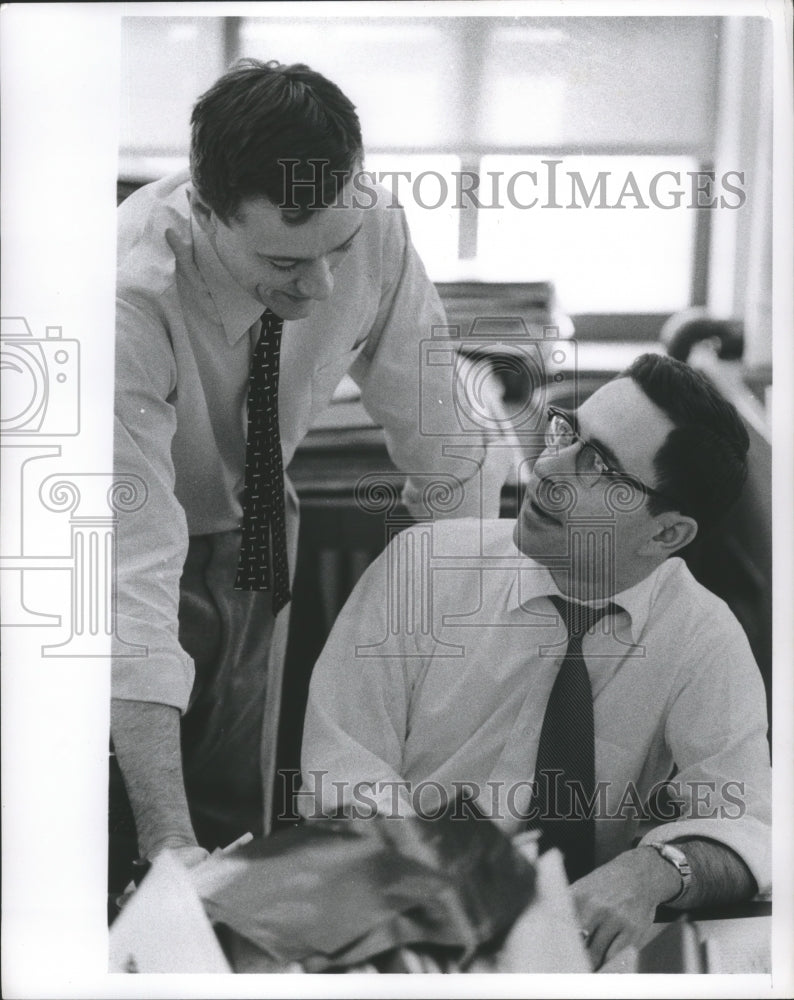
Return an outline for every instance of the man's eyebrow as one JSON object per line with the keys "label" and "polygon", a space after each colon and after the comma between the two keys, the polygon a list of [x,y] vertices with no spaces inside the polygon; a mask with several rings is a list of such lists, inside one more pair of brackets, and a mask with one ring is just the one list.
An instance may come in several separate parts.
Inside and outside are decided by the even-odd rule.
{"label": "man's eyebrow", "polygon": [[[312,261],[317,258],[311,257],[289,256],[272,255],[260,250],[259,255],[267,258],[272,261],[283,263],[292,262]],[[341,249],[351,242],[360,231],[363,226],[363,220],[353,233],[337,246],[327,252],[332,253]]]}

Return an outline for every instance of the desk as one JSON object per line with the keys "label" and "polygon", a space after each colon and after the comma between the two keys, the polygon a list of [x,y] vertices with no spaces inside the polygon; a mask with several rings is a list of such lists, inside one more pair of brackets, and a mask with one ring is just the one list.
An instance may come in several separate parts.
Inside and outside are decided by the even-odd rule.
{"label": "desk", "polygon": [[772,920],[770,916],[741,917],[696,921],[695,926],[706,944],[707,971],[714,973],[771,973],[771,940]]}
{"label": "desk", "polygon": [[[110,971],[121,972],[232,972],[198,898],[199,875],[186,871],[168,851],[160,857],[110,930]],[[659,922],[647,934],[646,945],[667,932],[672,941],[667,950],[657,949],[655,968],[646,954],[644,964],[636,949],[627,949],[604,966],[599,973],[629,974],[646,972],[770,973],[771,916],[768,905],[726,908],[724,917],[709,916],[685,925],[687,933],[676,937],[668,933],[680,924]],[[589,973],[589,962],[580,939],[560,857],[551,850],[538,861],[536,896],[511,929],[499,952],[493,958],[477,958],[467,972],[477,974],[510,973]],[[245,972],[302,972],[300,966],[276,967],[261,953],[250,952]],[[695,934],[704,943],[701,950],[694,942]],[[762,915],[737,915],[744,911]]]}
{"label": "desk", "polygon": [[745,916],[738,915],[749,907],[726,907],[720,916],[701,918],[693,912],[690,926],[693,934],[682,946],[679,939],[675,946],[684,967],[671,969],[667,950],[663,947],[654,948],[655,943],[676,925],[658,921],[650,930],[644,941],[644,952],[641,956],[636,949],[627,949],[607,963],[598,973],[612,974],[684,972],[704,972],[712,974],[770,974],[772,919],[769,905],[756,907],[756,914]]}

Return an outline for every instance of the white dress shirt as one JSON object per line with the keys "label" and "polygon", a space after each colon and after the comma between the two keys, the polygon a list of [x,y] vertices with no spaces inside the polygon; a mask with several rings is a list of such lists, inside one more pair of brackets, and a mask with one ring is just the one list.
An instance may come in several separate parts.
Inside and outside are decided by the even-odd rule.
{"label": "white dress shirt", "polygon": [[[440,799],[436,782],[450,798],[476,787],[479,807],[513,834],[522,828],[521,816],[527,810],[540,730],[549,693],[567,647],[566,630],[547,595],[560,593],[547,569],[522,554],[512,542],[514,522],[467,519],[417,526],[402,533],[364,575],[339,617],[312,676],[303,742],[300,810],[305,816],[343,806],[364,815],[369,800],[381,811],[432,813]],[[596,784],[601,787],[596,823],[596,859],[600,865],[632,845],[641,832],[646,843],[698,835],[728,844],[746,861],[762,892],[770,887],[770,772],[764,687],[744,632],[724,602],[696,582],[681,559],[673,557],[637,585],[611,598],[622,610],[585,636],[583,646],[594,698]],[[672,775],[681,817],[652,826],[640,812],[651,791]]]}

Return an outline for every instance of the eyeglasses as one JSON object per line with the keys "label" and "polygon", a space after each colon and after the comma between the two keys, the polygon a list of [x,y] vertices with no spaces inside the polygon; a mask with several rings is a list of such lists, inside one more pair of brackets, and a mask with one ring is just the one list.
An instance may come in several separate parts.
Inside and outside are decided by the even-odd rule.
{"label": "eyeglasses", "polygon": [[649,486],[633,475],[613,466],[597,446],[582,439],[579,434],[576,416],[551,405],[547,410],[547,424],[545,434],[545,447],[554,449],[567,448],[575,444],[581,445],[576,460],[577,472],[585,473],[590,479],[585,483],[591,487],[603,476],[625,482],[649,496],[656,496],[678,507],[679,502]]}

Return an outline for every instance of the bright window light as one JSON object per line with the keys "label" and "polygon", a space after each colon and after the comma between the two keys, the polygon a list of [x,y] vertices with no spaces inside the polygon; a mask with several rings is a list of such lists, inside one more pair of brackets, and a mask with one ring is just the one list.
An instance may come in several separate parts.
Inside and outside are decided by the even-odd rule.
{"label": "bright window light", "polygon": [[[501,174],[501,208],[480,210],[475,269],[482,280],[553,280],[561,303],[568,312],[665,312],[685,308],[690,302],[696,211],[690,204],[690,184],[687,172],[699,169],[696,159],[687,157],[607,156],[574,157],[483,156],[480,175]],[[666,210],[653,204],[649,190],[658,176],[653,195],[660,204],[674,204],[677,188],[687,191],[678,207]],[[650,206],[642,209],[637,198],[628,195],[622,199],[623,208],[615,207],[627,182],[633,192],[632,176],[642,201]],[[551,200],[547,179],[552,168],[555,172],[556,192]],[[517,176],[521,170],[537,174],[537,184],[528,176]],[[556,168],[545,166],[541,160],[561,160]],[[511,199],[507,188],[511,179],[515,180]],[[539,202],[529,209],[516,206],[531,204],[535,197]],[[665,170],[680,176],[679,185]],[[584,206],[593,191],[589,207]]]}

